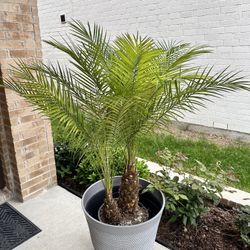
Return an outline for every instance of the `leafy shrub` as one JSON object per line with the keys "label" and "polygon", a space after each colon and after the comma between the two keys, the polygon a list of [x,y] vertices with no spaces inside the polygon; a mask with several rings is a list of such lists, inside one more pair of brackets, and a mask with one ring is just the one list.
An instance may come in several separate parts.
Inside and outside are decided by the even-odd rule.
{"label": "leafy shrub", "polygon": [[[166,198],[166,208],[170,215],[170,222],[181,221],[185,226],[189,224],[196,225],[199,217],[208,210],[208,202],[218,203],[220,199],[220,194],[223,189],[224,178],[225,179],[223,171],[218,170],[218,175],[211,174],[201,162],[196,161],[201,172],[202,170],[206,176],[204,180],[185,173],[183,163],[188,159],[183,154],[179,153],[174,155],[166,148],[162,151],[158,152],[159,155],[168,167],[162,167],[162,169],[155,174],[153,174],[150,180],[153,184],[153,187],[162,190]],[[170,176],[174,173],[171,171],[177,172],[180,175]]]}
{"label": "leafy shrub", "polygon": [[[96,160],[94,154],[89,154],[88,156],[84,156],[74,152],[74,154],[66,141],[57,135],[54,143],[55,147],[54,146],[56,164],[57,170],[57,174],[62,178],[69,176],[73,177],[76,182],[85,187],[86,187],[99,180],[103,178],[101,174],[98,170],[99,169],[96,165]],[[119,175],[123,175],[124,166],[126,163],[124,157],[124,153],[122,148],[116,148],[113,153],[114,155],[114,160],[112,164],[113,176]],[[146,179],[150,178],[150,172],[148,167],[144,161],[136,161],[136,166],[140,177]]]}
{"label": "leafy shrub", "polygon": [[79,162],[79,156],[77,155],[75,155],[70,151],[67,143],[60,141],[55,141],[54,144],[54,149],[56,165],[57,173],[61,178],[63,178],[68,175],[71,175],[75,168],[78,166]]}
{"label": "leafy shrub", "polygon": [[[93,183],[103,178],[102,174],[98,171],[99,167],[95,165],[97,164],[95,155],[90,153],[87,157],[83,157],[79,165],[77,166],[76,171],[74,178],[78,183],[84,185],[88,186]],[[124,168],[125,162],[124,156],[123,152],[121,148],[116,148],[113,153],[114,155],[114,160],[112,163],[112,174],[113,176],[117,175],[121,175]]]}
{"label": "leafy shrub", "polygon": [[242,240],[244,241],[247,246],[250,246],[250,206],[245,206],[240,210],[239,215],[236,221],[236,225],[239,227],[241,235]]}
{"label": "leafy shrub", "polygon": [[57,169],[57,174],[62,178],[63,178],[68,175],[71,175],[72,173],[72,171],[71,171],[69,166],[65,167],[62,166],[60,169]]}
{"label": "leafy shrub", "polygon": [[[93,155],[87,158],[84,158],[76,169],[76,174],[74,178],[79,184],[84,184],[88,186],[89,185],[103,178],[102,174],[99,172],[95,165],[95,158]],[[122,150],[121,148],[117,148],[114,153],[115,156],[112,165],[113,176],[119,176],[123,174],[124,169],[125,161],[123,157]],[[140,161],[136,160],[136,165],[138,173],[140,177],[145,179],[149,179],[150,175],[150,171],[148,167],[144,161]]]}
{"label": "leafy shrub", "polygon": [[146,163],[144,163],[146,162],[142,160],[138,161],[140,160],[136,160],[136,165],[139,176],[144,179],[149,179],[151,174],[151,173]]}

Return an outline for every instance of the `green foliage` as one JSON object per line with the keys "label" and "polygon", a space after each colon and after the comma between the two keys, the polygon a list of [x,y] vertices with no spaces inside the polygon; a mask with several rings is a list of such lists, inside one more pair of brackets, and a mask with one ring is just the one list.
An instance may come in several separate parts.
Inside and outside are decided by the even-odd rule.
{"label": "green foliage", "polygon": [[227,69],[216,73],[213,68],[202,68],[193,64],[194,59],[212,51],[205,46],[192,46],[187,43],[168,43],[164,41],[155,41],[149,37],[143,37],[139,35],[122,34],[111,42],[108,38],[106,32],[98,25],[84,25],[78,21],[69,22],[72,37],[62,42],[55,40],[45,42],[68,56],[70,65],[66,67],[59,63],[52,65],[47,65],[41,62],[28,65],[24,61],[19,61],[12,71],[8,79],[4,79],[4,85],[20,94],[38,109],[42,113],[50,118],[55,123],[59,124],[66,138],[78,150],[85,155],[93,152],[99,164],[95,164],[104,177],[106,190],[111,193],[112,185],[112,163],[114,159],[112,152],[113,148],[121,145],[127,149],[127,164],[134,163],[137,150],[137,140],[140,135],[152,131],[153,126],[165,124],[169,119],[182,116],[183,112],[192,111],[201,106],[211,97],[219,97],[224,92],[230,92],[238,90],[249,90],[249,84],[236,72],[231,72]]}
{"label": "green foliage", "polygon": [[[61,178],[68,177],[66,176],[74,177],[75,181],[81,185],[85,188],[97,181],[104,178],[102,174],[94,164],[98,164],[95,154],[88,154],[88,156],[73,153],[72,149],[57,133],[57,129],[54,132],[54,137],[58,139],[55,142],[55,158],[56,162],[57,172]],[[121,148],[115,148],[112,153],[114,156],[114,160],[112,163],[112,169],[113,171],[112,176],[119,176],[123,174],[125,163],[124,150]],[[150,176],[150,172],[148,167],[144,161],[136,161],[136,166],[138,173],[140,177],[148,180]]]}
{"label": "green foliage", "polygon": [[140,160],[136,160],[136,168],[139,175],[139,177],[143,178],[144,179],[149,179],[151,174],[149,169],[146,163],[144,163],[146,162],[142,160],[138,161]]}
{"label": "green foliage", "polygon": [[220,166],[226,173],[228,178],[227,185],[231,186],[250,192],[250,173],[249,169],[250,155],[250,147],[248,144],[238,143],[232,143],[234,144],[220,146],[210,142],[205,139],[195,140],[183,138],[177,138],[176,136],[163,134],[152,134],[140,138],[138,155],[139,157],[163,164],[163,160],[157,155],[157,150],[162,150],[166,147],[174,153],[181,152],[187,156],[188,160],[183,163],[186,172],[192,172],[197,175],[203,177],[203,172],[198,170],[196,173],[194,168],[197,164],[197,159],[204,164],[209,172],[216,173],[216,163],[220,162]]}
{"label": "green foliage", "polygon": [[68,148],[68,144],[64,142],[64,143],[61,141],[54,141],[54,149],[56,165],[57,173],[61,178],[63,178],[67,176],[70,176],[73,172],[78,163],[76,157],[74,157],[72,152],[70,152]]}
{"label": "green foliage", "polygon": [[243,206],[239,212],[238,219],[237,217],[236,223],[240,230],[241,236],[241,237],[247,246],[250,246],[250,206]]}
{"label": "green foliage", "polygon": [[79,163],[80,155],[73,155],[75,154],[71,151],[67,142],[59,141],[54,141],[54,149],[56,165],[58,170],[61,170],[62,168],[66,168],[72,171]]}
{"label": "green foliage", "polygon": [[65,167],[62,166],[61,168],[57,168],[57,174],[62,178],[63,178],[68,175],[71,175],[72,173],[72,171],[71,171],[69,166]]}
{"label": "green foliage", "polygon": [[[91,160],[91,158],[84,158],[76,169],[76,173],[74,179],[80,184],[87,186],[101,179],[103,179],[101,172],[97,172],[98,168],[94,167],[93,168],[94,156]],[[120,176],[123,174],[125,163],[124,158],[124,154],[122,149],[118,148],[113,152],[115,156],[114,158],[115,160],[113,163],[112,169],[113,171],[112,175],[115,176]],[[135,164],[138,172],[139,177],[146,179],[149,179],[150,175],[150,171],[148,167],[144,161],[140,161],[136,160]]]}
{"label": "green foliage", "polygon": [[[95,165],[99,163],[98,162],[95,155],[90,153],[87,157],[82,157],[82,159],[79,165],[80,166],[77,166],[75,175],[74,179],[80,184],[87,186],[103,178],[102,172],[98,171],[99,168]],[[114,156],[114,160],[112,163],[111,167],[113,172],[112,171],[112,176],[120,175],[123,173],[125,164],[125,160],[124,153],[122,148],[117,148],[113,149],[112,153]]]}
{"label": "green foliage", "polygon": [[[182,222],[185,226],[189,224],[193,225],[197,225],[198,218],[205,212],[208,210],[208,202],[218,203],[220,194],[223,189],[224,175],[223,171],[216,176],[210,174],[202,163],[198,162],[197,163],[200,170],[207,174],[207,179],[202,180],[185,173],[185,169],[183,167],[183,163],[188,159],[182,154],[177,152],[174,156],[166,147],[163,151],[158,152],[158,155],[167,167],[163,166],[161,170],[151,176],[151,180],[153,187],[162,190],[166,198],[166,208],[170,213],[170,222],[173,222],[177,220]],[[179,175],[173,174],[174,170]]]}

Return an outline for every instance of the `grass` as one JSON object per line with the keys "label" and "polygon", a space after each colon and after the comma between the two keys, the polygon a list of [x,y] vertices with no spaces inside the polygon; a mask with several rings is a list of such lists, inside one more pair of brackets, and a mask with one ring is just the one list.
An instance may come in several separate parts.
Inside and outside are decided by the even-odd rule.
{"label": "grass", "polygon": [[204,139],[196,141],[188,139],[177,138],[171,135],[159,135],[155,134],[150,136],[145,136],[140,139],[139,146],[139,157],[143,158],[160,163],[160,159],[157,157],[156,152],[165,148],[166,147],[174,153],[181,152],[187,156],[189,160],[184,164],[189,168],[195,164],[195,160],[198,160],[205,164],[207,168],[212,170],[213,166],[217,161],[221,161],[221,165],[224,170],[229,170],[231,166],[234,168],[234,172],[237,177],[240,180],[230,185],[245,191],[250,192],[250,145],[235,143],[235,145],[220,146],[212,143]]}

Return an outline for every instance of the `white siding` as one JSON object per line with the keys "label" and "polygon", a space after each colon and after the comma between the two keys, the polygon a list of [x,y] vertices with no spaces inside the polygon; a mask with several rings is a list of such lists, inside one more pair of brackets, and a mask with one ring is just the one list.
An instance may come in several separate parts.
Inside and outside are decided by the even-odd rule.
{"label": "white siding", "polygon": [[[42,39],[48,39],[52,37],[60,39],[60,35],[64,36],[68,30],[67,24],[60,24],[60,14],[66,14],[66,20],[75,19],[79,19],[83,22],[94,22],[100,24],[106,29],[112,37],[121,32],[139,32],[157,39],[163,39],[190,42],[194,44],[208,44],[214,48],[214,53],[203,58],[199,63],[205,65],[210,65],[215,64],[218,69],[231,65],[232,69],[238,69],[243,70],[244,74],[250,75],[250,0],[212,0],[208,1],[188,0],[106,0],[39,0],[39,13]],[[227,129],[250,133],[250,93],[242,92],[229,94],[221,99],[207,105],[207,109],[202,109],[195,114],[187,114],[184,121],[207,126]],[[43,54],[45,60],[65,60],[65,58],[56,51],[43,44]]]}

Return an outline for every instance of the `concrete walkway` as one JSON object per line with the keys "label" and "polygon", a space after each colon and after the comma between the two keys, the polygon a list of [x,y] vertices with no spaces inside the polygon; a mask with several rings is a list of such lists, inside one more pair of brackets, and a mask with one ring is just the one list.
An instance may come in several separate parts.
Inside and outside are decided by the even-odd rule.
{"label": "concrete walkway", "polygon": [[[55,186],[34,198],[23,203],[20,203],[12,201],[9,203],[12,205],[41,229],[42,232],[33,237],[16,248],[18,250],[93,250],[93,248],[90,237],[86,220],[81,207],[81,200],[77,197],[59,186]],[[154,250],[165,250],[168,249],[156,243]]]}

